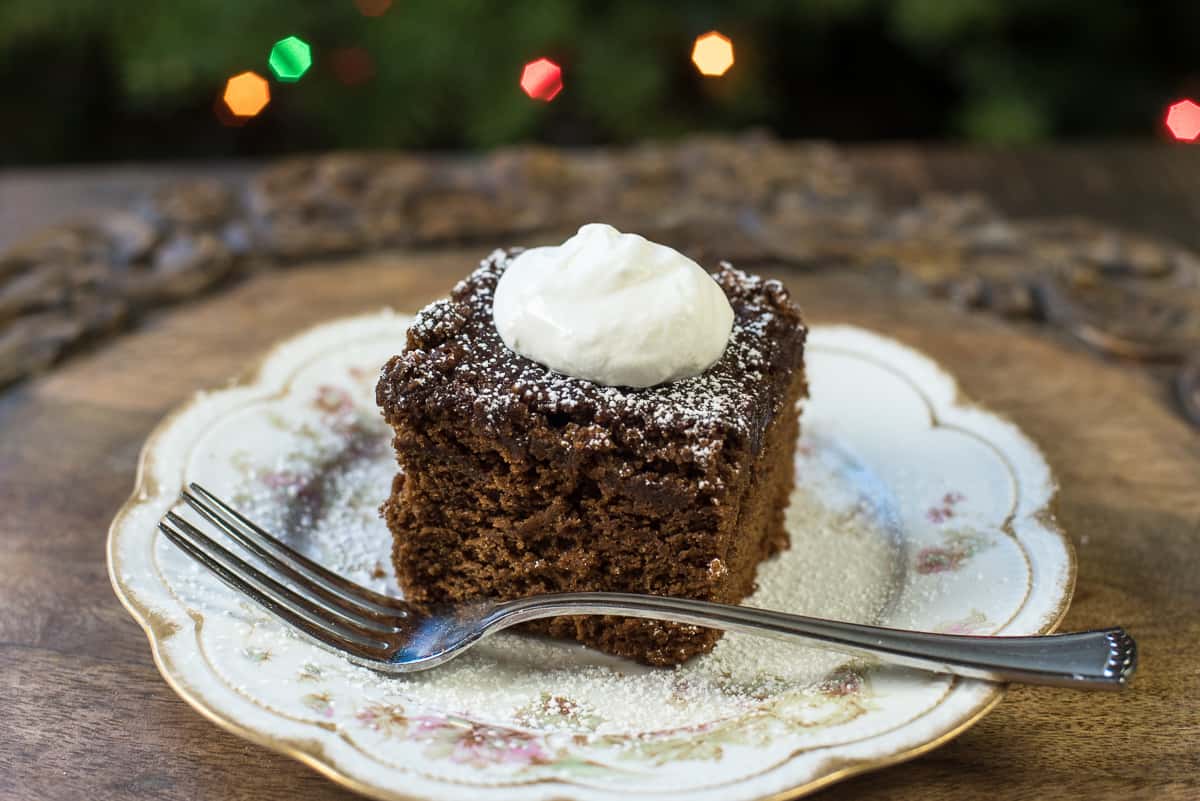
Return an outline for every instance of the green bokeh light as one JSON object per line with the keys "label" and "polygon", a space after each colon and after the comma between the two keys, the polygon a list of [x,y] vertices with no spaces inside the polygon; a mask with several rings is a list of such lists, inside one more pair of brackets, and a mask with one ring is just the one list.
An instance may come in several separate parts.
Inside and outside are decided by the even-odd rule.
{"label": "green bokeh light", "polygon": [[299,80],[312,65],[311,48],[306,42],[295,36],[290,36],[276,42],[271,50],[268,62],[271,69],[277,79],[284,82],[294,82]]}

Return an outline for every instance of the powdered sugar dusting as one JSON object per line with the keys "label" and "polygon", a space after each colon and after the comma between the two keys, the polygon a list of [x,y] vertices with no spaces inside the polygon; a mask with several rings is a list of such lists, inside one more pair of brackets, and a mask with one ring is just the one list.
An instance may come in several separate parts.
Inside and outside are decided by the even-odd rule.
{"label": "powdered sugar dusting", "polygon": [[[246,489],[258,518],[313,527],[286,533],[302,549],[360,581],[393,582],[373,574],[372,554],[385,555],[390,538],[374,512],[391,476],[390,455],[370,397],[376,367],[394,354],[411,317],[382,314],[335,322],[281,345],[262,367],[254,386],[214,392],[175,417],[152,439],[138,498],[114,523],[108,549],[117,592],[150,630],[165,676],[193,702],[258,739],[303,744],[325,769],[380,793],[405,791],[438,799],[562,797],[612,800],[633,797],[754,799],[828,780],[846,760],[889,760],[954,732],[999,692],[987,684],[883,667],[844,665],[810,682],[839,657],[802,649],[790,656],[769,640],[727,638],[718,650],[677,670],[649,670],[594,654],[578,646],[517,636],[496,639],[467,661],[424,676],[390,678],[349,666],[339,655],[319,649],[214,577],[154,530],[179,481],[195,480],[225,497]],[[761,590],[749,602],[869,621],[880,604],[884,625],[963,634],[1044,632],[1070,595],[1071,554],[1043,511],[1054,486],[1043,459],[1012,425],[958,401],[952,380],[920,354],[857,328],[818,328],[806,362],[814,388],[798,456],[800,483],[789,518],[795,549],[763,565]],[[357,449],[346,397],[383,436],[376,451]],[[451,669],[476,686],[446,686]],[[930,426],[930,415],[953,426]]]}
{"label": "powdered sugar dusting", "polygon": [[[726,635],[712,652],[674,669],[654,669],[593,652],[580,645],[503,632],[451,663],[431,672],[389,677],[349,665],[331,655],[319,663],[323,675],[336,675],[368,696],[403,700],[403,704],[503,726],[584,732],[590,737],[708,725],[714,721],[754,714],[784,697],[820,694],[828,676],[847,660],[837,653],[735,634]],[[248,514],[339,573],[380,590],[398,595],[388,559],[390,536],[373,510],[386,492],[394,466],[387,444],[387,429],[372,413],[371,400],[359,385],[351,386],[355,406],[321,413],[321,426],[295,425],[287,429],[295,446],[265,465],[248,465],[238,498]],[[760,567],[760,586],[745,604],[860,622],[879,622],[894,593],[898,559],[890,509],[881,506],[869,474],[818,432],[801,441],[796,460],[804,483],[793,492],[787,520],[793,547]],[[255,648],[274,653],[301,646],[286,627],[255,622]],[[385,447],[365,446],[373,437]],[[289,480],[277,480],[282,469]]]}
{"label": "powdered sugar dusting", "polygon": [[[782,284],[743,273],[725,262],[713,277],[729,297],[736,317],[724,356],[703,374],[644,389],[603,386],[557,373],[509,351],[496,332],[491,318],[493,293],[497,282],[517,251],[497,250],[481,263],[478,269],[455,287],[450,298],[433,303],[420,312],[409,332],[407,350],[388,365],[377,397],[384,409],[438,408],[469,417],[476,426],[495,427],[501,420],[526,410],[548,415],[566,414],[582,425],[621,420],[651,441],[664,432],[684,433],[673,438],[677,446],[688,448],[699,466],[708,465],[724,442],[750,441],[752,448],[783,400],[786,382],[768,380],[774,372],[789,371],[801,362],[805,329]],[[624,443],[634,449],[650,443]]]}

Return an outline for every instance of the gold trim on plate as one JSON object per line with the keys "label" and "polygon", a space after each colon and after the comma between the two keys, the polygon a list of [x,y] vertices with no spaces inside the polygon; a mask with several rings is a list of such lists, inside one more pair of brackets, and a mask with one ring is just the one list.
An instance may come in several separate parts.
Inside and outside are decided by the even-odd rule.
{"label": "gold trim on plate", "polygon": [[[192,708],[220,727],[244,739],[301,762],[336,783],[361,794],[384,801],[428,801],[364,782],[342,772],[318,740],[282,738],[267,735],[218,712],[176,678],[161,646],[181,628],[146,606],[121,582],[116,548],[117,532],[133,510],[162,494],[151,474],[157,443],[181,416],[211,396],[197,395],[165,416],[148,437],[140,453],[133,492],[118,511],[109,527],[106,552],[109,580],[119,601],[145,632],[156,668],[169,687]],[[985,698],[939,736],[913,747],[874,759],[852,760],[831,756],[814,769],[821,775],[801,785],[759,798],[755,801],[790,801],[853,776],[913,759],[947,743],[974,725],[1002,700],[1007,685],[994,685]],[[1060,601],[1054,611],[1044,619],[1037,633],[1045,635],[1056,630],[1068,611],[1076,580],[1077,568],[1075,549],[1053,515],[1057,500],[1056,484],[1047,502],[1030,515],[1060,540],[1066,554],[1067,572]],[[1008,459],[996,446],[975,432],[940,422],[932,401],[909,376],[858,351],[825,347],[871,361],[903,379],[919,396],[929,412],[931,426],[959,431],[992,447],[1003,459],[1019,491],[1020,484]],[[328,322],[307,328],[272,347],[248,369],[241,372],[226,388],[251,387],[260,383],[265,365],[285,346],[332,323]],[[951,374],[936,362],[920,354],[954,384],[956,395],[951,405],[977,408],[1008,422],[1005,418],[966,398]],[[754,776],[778,769],[800,754],[840,746],[818,746],[792,752],[787,758]],[[940,707],[959,681],[955,679],[941,699],[902,727]],[[1017,607],[1018,611],[1028,602],[1032,577],[1026,550],[1020,547],[1027,564],[1027,593]],[[278,392],[252,400],[259,403],[287,392],[290,376]],[[1009,536],[1015,503],[1005,522]],[[1044,460],[1044,454],[1026,437],[1027,444]],[[570,796],[558,796],[552,801],[576,801]],[[562,783],[557,778],[528,783]],[[374,314],[342,320],[369,319]],[[203,616],[197,616],[196,628],[203,624]]]}

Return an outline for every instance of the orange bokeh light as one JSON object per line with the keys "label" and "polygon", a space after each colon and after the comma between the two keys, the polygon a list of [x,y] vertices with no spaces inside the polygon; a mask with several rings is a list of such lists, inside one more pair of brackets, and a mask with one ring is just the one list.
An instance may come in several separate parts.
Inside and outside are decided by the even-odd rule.
{"label": "orange bokeh light", "polygon": [[527,63],[524,67],[520,82],[521,88],[529,97],[547,102],[551,101],[561,92],[563,85],[561,68],[554,62],[546,58],[541,58],[535,61]]}
{"label": "orange bokeh light", "polygon": [[235,116],[245,118],[257,116],[270,101],[270,89],[267,80],[253,71],[247,71],[232,77],[227,81],[223,95],[224,103]]}
{"label": "orange bokeh light", "polygon": [[1174,138],[1181,141],[1196,141],[1200,136],[1200,106],[1188,98],[1172,104],[1168,109],[1164,122]]}
{"label": "orange bokeh light", "polygon": [[697,37],[695,41],[691,57],[694,64],[702,75],[713,77],[723,76],[733,65],[735,61],[732,42],[729,38],[714,30]]}

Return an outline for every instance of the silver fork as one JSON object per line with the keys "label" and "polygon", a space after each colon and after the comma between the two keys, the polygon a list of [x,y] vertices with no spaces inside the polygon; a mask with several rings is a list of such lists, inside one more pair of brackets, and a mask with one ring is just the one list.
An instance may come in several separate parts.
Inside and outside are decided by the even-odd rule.
{"label": "silver fork", "polygon": [[158,525],[167,538],[222,579],[323,646],[343,654],[349,661],[386,673],[422,671],[456,658],[487,635],[525,622],[562,615],[610,615],[654,619],[767,636],[785,640],[814,642],[857,656],[935,672],[991,680],[1090,689],[1120,689],[1128,683],[1136,667],[1136,643],[1122,628],[1043,636],[1005,637],[961,636],[884,628],[681,598],[598,592],[548,594],[506,601],[481,601],[423,610],[350,582],[294,551],[198,484],[190,483],[181,499],[221,532],[258,557],[274,576],[257,568],[171,510]]}

